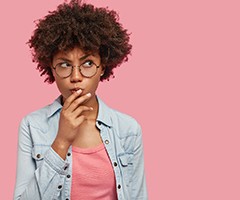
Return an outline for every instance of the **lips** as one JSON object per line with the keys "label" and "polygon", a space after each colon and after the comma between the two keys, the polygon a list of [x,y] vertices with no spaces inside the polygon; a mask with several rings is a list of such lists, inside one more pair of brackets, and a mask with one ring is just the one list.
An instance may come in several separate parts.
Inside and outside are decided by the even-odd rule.
{"label": "lips", "polygon": [[70,89],[71,93],[74,93],[81,89],[82,88],[73,88],[75,89]]}

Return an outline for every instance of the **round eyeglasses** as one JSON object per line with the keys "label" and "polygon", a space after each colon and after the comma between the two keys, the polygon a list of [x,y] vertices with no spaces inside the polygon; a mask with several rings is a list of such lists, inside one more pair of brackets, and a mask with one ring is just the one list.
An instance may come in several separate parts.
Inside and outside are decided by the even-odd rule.
{"label": "round eyeglasses", "polygon": [[62,78],[66,78],[70,76],[72,74],[73,70],[74,67],[78,67],[80,72],[82,76],[89,78],[94,76],[97,72],[97,71],[100,66],[101,65],[96,65],[93,61],[89,60],[87,60],[79,66],[74,66],[66,62],[62,62],[57,64],[53,68],[58,76]]}

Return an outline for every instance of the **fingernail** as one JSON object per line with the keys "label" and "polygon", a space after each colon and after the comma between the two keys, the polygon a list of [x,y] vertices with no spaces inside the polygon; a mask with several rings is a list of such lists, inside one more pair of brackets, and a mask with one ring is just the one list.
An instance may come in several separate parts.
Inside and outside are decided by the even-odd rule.
{"label": "fingernail", "polygon": [[86,96],[89,97],[91,96],[91,93],[87,93]]}
{"label": "fingernail", "polygon": [[79,94],[83,91],[80,89],[76,91],[78,92],[77,93]]}
{"label": "fingernail", "polygon": [[90,110],[93,110],[93,107],[90,107]]}

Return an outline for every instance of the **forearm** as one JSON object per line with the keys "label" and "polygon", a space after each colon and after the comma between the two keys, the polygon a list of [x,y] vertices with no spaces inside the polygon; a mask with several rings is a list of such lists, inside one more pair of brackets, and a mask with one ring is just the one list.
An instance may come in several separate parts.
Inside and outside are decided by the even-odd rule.
{"label": "forearm", "polygon": [[[26,162],[21,164],[18,168],[17,176],[17,180],[15,190],[14,200],[30,200],[51,199],[56,196],[57,197],[63,188],[64,183],[65,179],[68,169],[68,163],[60,158],[54,151],[50,148],[45,155],[40,166],[32,172],[32,166],[29,166],[30,162]],[[31,169],[32,173],[26,172],[26,177],[24,172]],[[22,166],[25,165],[25,169],[24,166]]]}
{"label": "forearm", "polygon": [[61,139],[57,137],[54,141],[51,147],[52,147],[52,148],[64,161],[66,158],[66,156],[69,148],[71,144],[67,142],[66,141]]}

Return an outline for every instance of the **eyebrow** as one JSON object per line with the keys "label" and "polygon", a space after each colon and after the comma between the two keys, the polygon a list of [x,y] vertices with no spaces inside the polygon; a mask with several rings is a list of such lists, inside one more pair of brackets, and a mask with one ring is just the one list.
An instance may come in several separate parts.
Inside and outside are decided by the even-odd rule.
{"label": "eyebrow", "polygon": [[[63,57],[59,57],[58,59],[57,57],[57,60],[61,60],[69,62],[73,62],[72,61],[68,59]],[[87,54],[83,56],[78,60],[83,60],[90,56],[94,56],[91,54]]]}

